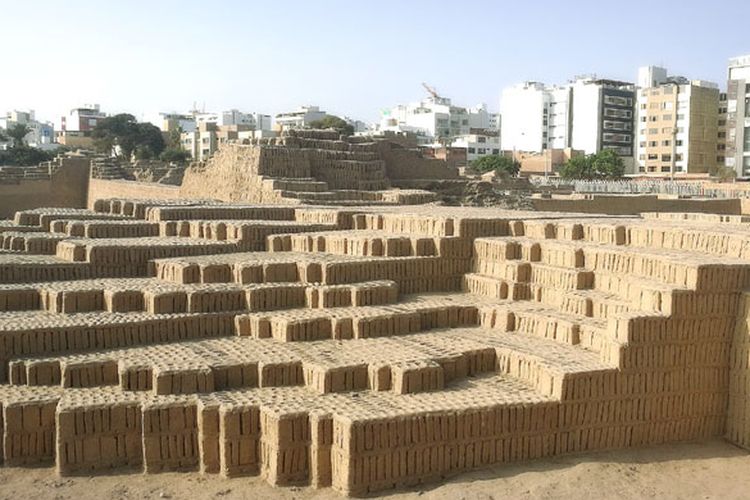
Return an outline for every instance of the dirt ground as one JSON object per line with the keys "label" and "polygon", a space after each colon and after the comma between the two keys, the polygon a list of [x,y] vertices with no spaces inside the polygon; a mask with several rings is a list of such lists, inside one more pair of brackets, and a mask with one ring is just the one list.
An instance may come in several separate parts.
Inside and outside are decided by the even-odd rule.
{"label": "dirt ground", "polygon": [[[481,470],[460,475],[443,484],[426,485],[422,488],[388,493],[383,497],[394,500],[433,499],[552,499],[556,498],[595,499],[641,499],[645,498],[714,499],[750,498],[750,454],[717,439],[711,442],[670,445],[634,450],[581,454]],[[26,469],[0,468],[0,499],[165,499],[262,499],[271,498],[304,500],[342,497],[330,489],[315,490],[308,488],[273,488],[259,478],[223,479],[214,475],[202,476],[196,473],[170,473],[151,475],[132,473],[104,476],[59,478],[51,468]]]}

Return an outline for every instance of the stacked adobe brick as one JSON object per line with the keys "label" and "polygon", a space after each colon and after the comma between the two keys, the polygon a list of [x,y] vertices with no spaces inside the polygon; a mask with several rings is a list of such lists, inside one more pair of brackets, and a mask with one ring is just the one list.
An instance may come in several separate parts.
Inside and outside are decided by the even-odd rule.
{"label": "stacked adobe brick", "polygon": [[129,467],[151,472],[181,470],[237,476],[261,474],[273,485],[308,484],[355,495],[431,481],[477,467],[573,452],[723,436],[748,447],[748,347],[746,289],[750,281],[750,238],[741,219],[694,220],[684,217],[623,218],[435,207],[301,207],[234,205],[208,201],[114,200],[97,201],[94,211],[38,210],[19,213],[14,222],[0,222],[0,241],[12,242],[0,254],[0,408],[2,412],[2,455],[5,465],[54,464],[62,475]]}

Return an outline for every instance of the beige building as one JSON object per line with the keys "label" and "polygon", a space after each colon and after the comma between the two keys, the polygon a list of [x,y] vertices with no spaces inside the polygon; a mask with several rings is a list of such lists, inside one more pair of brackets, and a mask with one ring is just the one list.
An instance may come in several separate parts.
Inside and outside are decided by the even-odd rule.
{"label": "beige building", "polygon": [[244,125],[218,125],[213,122],[201,122],[195,130],[191,132],[185,132],[181,134],[181,141],[183,149],[189,152],[192,158],[199,161],[205,161],[224,144],[238,140],[240,133],[251,130],[251,127]]}
{"label": "beige building", "polygon": [[716,84],[696,80],[691,82],[679,77],[673,78],[654,87],[639,89],[638,94],[638,121],[637,166],[638,173],[663,176],[668,175],[700,174],[714,172],[718,162],[719,90]]}

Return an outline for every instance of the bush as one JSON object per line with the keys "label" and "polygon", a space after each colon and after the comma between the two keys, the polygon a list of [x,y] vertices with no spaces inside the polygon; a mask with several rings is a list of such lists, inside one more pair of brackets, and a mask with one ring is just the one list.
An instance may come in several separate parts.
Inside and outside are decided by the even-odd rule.
{"label": "bush", "polygon": [[516,176],[520,170],[521,166],[519,162],[509,157],[497,155],[487,155],[475,160],[471,162],[471,166],[478,172],[483,174],[484,173],[495,171],[497,175],[506,176]]}
{"label": "bush", "polygon": [[354,134],[354,127],[339,117],[332,115],[328,115],[320,120],[314,121],[309,124],[309,127],[315,129],[325,129],[332,128],[337,130],[341,134],[349,136]]}
{"label": "bush", "polygon": [[0,151],[0,165],[25,166],[35,166],[43,162],[52,160],[56,153],[46,151],[23,145],[25,146],[16,146],[4,151]]}
{"label": "bush", "polygon": [[161,153],[160,158],[163,161],[177,163],[185,163],[191,158],[188,152],[180,148],[171,147],[166,149]]}

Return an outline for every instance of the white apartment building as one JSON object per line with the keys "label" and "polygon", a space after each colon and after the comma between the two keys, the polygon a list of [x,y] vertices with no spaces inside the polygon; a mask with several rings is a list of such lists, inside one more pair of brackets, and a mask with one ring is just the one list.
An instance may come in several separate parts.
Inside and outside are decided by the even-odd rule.
{"label": "white apartment building", "polygon": [[221,113],[218,117],[217,124],[221,126],[230,125],[246,125],[251,128],[257,130],[271,130],[271,116],[258,113],[243,113],[236,109],[232,109]]}
{"label": "white apartment building", "polygon": [[434,95],[423,100],[393,107],[382,112],[379,130],[400,133],[408,132],[417,134],[419,142],[425,144],[447,140],[468,134],[472,128],[483,129],[494,129],[493,122],[498,123],[497,115],[488,112],[486,105],[482,104],[473,108],[466,108],[453,105],[450,99]]}
{"label": "white apartment building", "polygon": [[735,170],[737,177],[746,178],[750,177],[750,55],[746,55],[729,59],[726,110],[726,130],[724,139],[726,140],[725,165]]}
{"label": "white apartment building", "polygon": [[[28,146],[43,149],[53,149],[58,146],[54,144],[55,140],[54,125],[50,122],[41,122],[36,120],[34,110],[24,111],[13,110],[7,113],[4,117],[0,117],[0,129],[6,130],[18,124],[27,126],[31,131],[23,138]],[[10,143],[0,143],[0,148],[6,149]]]}
{"label": "white apartment building", "polygon": [[64,132],[88,132],[94,129],[100,120],[108,116],[101,111],[99,104],[91,104],[72,109],[67,116],[61,117],[61,130]]}
{"label": "white apartment building", "polygon": [[539,82],[526,82],[503,90],[500,104],[502,120],[501,135],[501,143],[506,150],[515,150],[531,152],[540,152],[546,149],[561,149],[569,146],[570,138],[570,109],[571,91],[570,87],[547,86]]}
{"label": "white apartment building", "polygon": [[275,120],[275,128],[281,130],[303,128],[307,126],[311,123],[322,119],[328,116],[326,112],[320,110],[318,106],[300,106],[296,111],[281,113],[276,115]]}
{"label": "white apartment building", "polygon": [[501,151],[501,145],[499,132],[495,131],[487,131],[483,133],[472,133],[455,137],[449,146],[456,148],[463,148],[467,150],[467,162],[469,163],[484,156],[493,155],[499,155]]}

